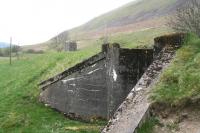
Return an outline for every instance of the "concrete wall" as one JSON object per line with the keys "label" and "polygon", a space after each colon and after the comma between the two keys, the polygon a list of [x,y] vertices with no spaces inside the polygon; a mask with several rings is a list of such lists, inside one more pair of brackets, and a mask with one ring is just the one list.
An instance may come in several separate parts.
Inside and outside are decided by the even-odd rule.
{"label": "concrete wall", "polygon": [[155,56],[166,46],[170,46],[172,45],[177,47],[177,48],[181,46],[182,43],[183,45],[186,34],[184,33],[173,33],[175,34],[171,34],[158,37],[154,38],[154,52]]}
{"label": "concrete wall", "polygon": [[107,107],[106,105],[107,101],[106,96],[107,98],[107,90],[105,82],[106,82],[105,75],[105,60],[102,60],[97,63],[85,68],[80,71],[78,71],[67,77],[51,85],[41,93],[41,100],[46,103],[50,105],[51,107],[56,109],[67,114],[68,115],[72,115],[76,117],[80,117],[83,119],[89,119],[92,117],[97,117],[102,116],[100,117],[106,118]]}
{"label": "concrete wall", "polygon": [[153,58],[153,50],[149,49],[124,49],[120,48],[119,44],[115,44],[111,45],[108,44],[103,46],[102,52],[79,64],[48,80],[41,83],[42,89],[40,100],[45,103],[71,117],[76,117],[87,120],[93,118],[93,117],[109,119],[131,90],[140,78],[144,72],[151,63]]}
{"label": "concrete wall", "polygon": [[[139,76],[145,69],[149,62],[151,64],[137,83],[130,92],[126,98],[116,111],[105,127],[102,131],[102,133],[137,133],[137,129],[141,126],[150,115],[149,113],[151,105],[151,101],[149,101],[149,93],[155,84],[158,80],[162,72],[169,64],[172,60],[175,55],[176,49],[181,46],[184,41],[184,34],[170,34],[172,35],[162,36],[155,39],[155,47],[161,52],[157,53],[155,49],[154,53],[158,56],[155,56],[152,63],[151,63],[153,51],[151,50],[126,50],[122,49],[123,52],[118,55],[127,55],[124,57],[128,57],[130,53],[130,58],[122,59],[123,64],[129,63],[124,66],[132,66],[127,70],[129,71],[131,76],[130,81],[134,82],[136,78],[131,74],[133,73]],[[125,76],[130,74],[125,72],[124,75]],[[125,78],[127,79],[123,81],[129,81],[129,78]],[[140,67],[135,66],[137,63]],[[119,70],[126,70],[122,68]],[[139,67],[138,73],[136,71]],[[133,57],[137,57],[136,59]]]}
{"label": "concrete wall", "polygon": [[61,73],[57,74],[57,75],[46,80],[40,83],[39,84],[40,88],[43,90],[47,89],[49,86],[59,81],[60,80],[64,79],[64,78],[68,77],[74,73],[79,72],[84,69],[95,64],[96,63],[98,63],[100,61],[105,60],[105,53],[103,52],[101,52],[97,54],[84,61],[79,63],[72,67],[66,70]]}
{"label": "concrete wall", "polygon": [[73,41],[68,41],[70,42],[66,42],[65,45],[65,51],[77,51],[77,43]]}
{"label": "concrete wall", "polygon": [[109,48],[106,57],[107,66],[107,77],[108,97],[108,118],[110,118],[118,107],[124,100],[135,85],[140,78],[151,63],[153,60],[153,50],[151,49],[124,49],[120,48],[119,44],[113,44],[113,46]]}

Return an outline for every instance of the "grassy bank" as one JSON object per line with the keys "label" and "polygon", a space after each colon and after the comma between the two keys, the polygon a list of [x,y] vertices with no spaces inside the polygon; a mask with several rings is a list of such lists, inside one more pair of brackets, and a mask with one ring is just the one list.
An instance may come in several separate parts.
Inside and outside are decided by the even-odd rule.
{"label": "grassy bank", "polygon": [[168,106],[183,106],[200,99],[200,39],[197,37],[193,35],[189,35],[183,47],[177,51],[177,54],[174,60],[167,70],[164,71],[159,82],[158,83],[152,93],[152,97],[153,101],[157,103],[161,103]]}
{"label": "grassy bank", "polygon": [[49,108],[44,106],[43,104],[39,103],[38,98],[40,90],[39,90],[37,85],[41,80],[54,74],[66,68],[71,66],[80,61],[98,52],[94,50],[93,51],[87,50],[89,51],[80,51],[73,53],[49,53],[41,55],[25,55],[18,60],[14,60],[10,67],[8,59],[0,59],[0,102],[0,132],[5,133],[11,132],[18,133],[25,132],[30,133],[34,133],[38,132],[43,133],[58,132],[56,133],[69,132],[81,133],[90,132],[98,132],[100,127],[104,124],[104,122],[86,123],[70,120],[66,118],[61,114]]}
{"label": "grassy bank", "polygon": [[[165,27],[161,27],[163,28],[149,28],[143,29],[133,32],[127,32],[115,33],[111,35],[108,35],[108,42],[112,43],[116,43],[116,42],[120,44],[122,48],[123,47],[127,48],[144,47],[152,47],[154,43],[153,41],[154,41],[153,39],[158,36],[172,32],[171,30]],[[103,37],[99,38],[90,38],[90,37],[87,39],[83,39],[77,42],[78,46],[78,48],[82,50],[93,47],[100,47],[103,42]]]}
{"label": "grassy bank", "polygon": [[154,42],[154,38],[161,35],[167,34],[172,31],[168,30],[170,29],[164,28],[147,28],[149,29],[145,29],[134,32],[128,33],[119,33],[112,36],[109,39],[110,42],[117,42],[121,44],[121,47],[128,48],[142,47],[143,48],[151,48],[153,46]]}
{"label": "grassy bank", "polygon": [[[181,115],[177,112],[180,112],[186,108],[191,108],[191,103],[193,109],[199,106],[200,96],[200,39],[194,35],[188,35],[187,39],[185,40],[185,44],[178,50],[175,58],[169,67],[161,74],[161,78],[160,79],[153,89],[150,99],[155,103],[155,109],[161,112],[156,112],[161,114],[166,111],[165,110],[169,113],[168,111],[173,110],[172,114]],[[151,118],[145,122],[139,130],[139,133],[153,133],[154,131],[154,126],[158,124],[159,122],[160,121],[155,121],[155,117],[159,116],[155,116]],[[172,122],[172,126],[177,125]]]}
{"label": "grassy bank", "polygon": [[146,121],[138,130],[138,133],[153,133],[153,129],[156,124],[158,124],[158,120],[154,117],[152,117]]}

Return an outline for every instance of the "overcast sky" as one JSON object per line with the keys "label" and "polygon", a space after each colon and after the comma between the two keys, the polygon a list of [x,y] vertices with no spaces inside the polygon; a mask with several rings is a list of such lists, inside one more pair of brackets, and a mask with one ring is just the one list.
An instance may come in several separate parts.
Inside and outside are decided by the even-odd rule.
{"label": "overcast sky", "polygon": [[80,25],[99,15],[114,9],[133,0],[0,0],[0,42],[8,42],[11,35],[13,39],[13,42],[22,45],[33,44],[42,42],[47,40],[54,36],[63,31]]}

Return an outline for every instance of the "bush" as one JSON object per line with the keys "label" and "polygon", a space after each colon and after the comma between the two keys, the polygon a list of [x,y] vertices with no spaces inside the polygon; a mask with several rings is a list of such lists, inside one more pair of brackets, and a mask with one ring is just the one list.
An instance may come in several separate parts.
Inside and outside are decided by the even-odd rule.
{"label": "bush", "polygon": [[169,26],[176,31],[181,32],[190,33],[194,33],[198,35],[200,38],[200,2],[197,0],[189,0],[185,2],[184,3],[181,7],[177,9],[176,13],[171,17],[168,23]]}
{"label": "bush", "polygon": [[45,52],[43,50],[39,50],[29,49],[26,51],[25,50],[26,53],[33,54],[43,54]]}

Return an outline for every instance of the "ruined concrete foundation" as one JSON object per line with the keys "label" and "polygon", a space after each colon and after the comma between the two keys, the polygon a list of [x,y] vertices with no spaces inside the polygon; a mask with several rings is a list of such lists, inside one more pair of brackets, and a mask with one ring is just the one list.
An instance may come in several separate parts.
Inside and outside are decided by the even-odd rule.
{"label": "ruined concrete foundation", "polygon": [[116,111],[113,116],[109,121],[107,125],[103,130],[102,133],[135,133],[138,131],[137,130],[146,119],[149,115],[149,111],[151,103],[148,98],[150,90],[151,90],[153,86],[159,78],[159,76],[163,70],[167,67],[173,58],[175,54],[177,48],[179,48],[183,42],[185,34],[174,34],[172,35],[155,38],[154,53],[154,59],[152,63],[143,75],[135,86],[128,95],[124,101],[119,107]]}
{"label": "ruined concrete foundation", "polygon": [[115,44],[111,45],[107,44],[102,46],[102,52],[96,55],[53,77],[41,83],[40,86],[42,89],[40,96],[40,100],[46,104],[64,113],[69,116],[76,117],[86,120],[93,118],[98,118],[109,119],[135,85],[140,78],[151,63],[153,59],[153,49],[126,49],[120,48],[119,44]]}
{"label": "ruined concrete foundation", "polygon": [[49,79],[40,83],[42,91],[40,95],[40,100],[45,103],[70,117],[88,120],[92,118],[99,118],[110,119],[106,127],[101,131],[104,133],[131,133],[136,132],[139,127],[148,115],[148,111],[151,104],[148,100],[148,92],[149,92],[163,70],[170,62],[174,57],[176,49],[183,43],[184,34],[171,34],[173,35],[162,36],[154,39],[155,43],[153,49],[128,49],[120,48],[119,44],[106,44],[102,46],[102,52],[84,61]]}

